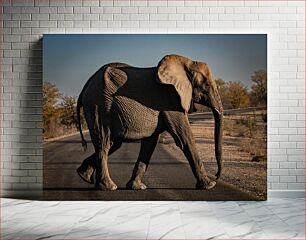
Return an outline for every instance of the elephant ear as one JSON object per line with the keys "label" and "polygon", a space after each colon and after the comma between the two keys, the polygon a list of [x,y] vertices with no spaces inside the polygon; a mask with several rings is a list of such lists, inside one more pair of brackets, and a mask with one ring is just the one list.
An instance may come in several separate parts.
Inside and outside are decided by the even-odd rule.
{"label": "elephant ear", "polygon": [[192,85],[189,79],[188,79],[186,70],[187,68],[186,63],[190,60],[180,56],[172,55],[165,56],[159,63],[157,70],[157,82],[164,84],[173,85],[180,98],[182,107],[187,113],[191,107],[192,93]]}
{"label": "elephant ear", "polygon": [[122,65],[109,64],[106,68],[104,74],[104,89],[107,90],[112,93],[116,92],[118,88],[119,88],[125,84],[127,80],[127,74],[122,70],[118,67],[128,67],[128,65]]}

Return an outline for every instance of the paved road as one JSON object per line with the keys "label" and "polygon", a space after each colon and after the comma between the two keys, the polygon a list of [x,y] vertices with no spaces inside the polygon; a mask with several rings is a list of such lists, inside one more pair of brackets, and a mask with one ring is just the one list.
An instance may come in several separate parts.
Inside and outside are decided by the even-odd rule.
{"label": "paved road", "polygon": [[[87,152],[83,152],[80,141],[79,134],[53,142],[44,144],[44,198],[50,200],[246,200],[255,199],[251,196],[241,191],[229,184],[219,181],[215,188],[207,191],[195,189],[195,180],[188,164],[184,161],[179,161],[172,156],[165,150],[167,144],[159,143],[152,157],[151,163],[147,172],[143,180],[149,188],[144,191],[125,190],[125,184],[129,179],[135,162],[138,155],[140,143],[124,143],[121,148],[110,157],[109,166],[111,177],[118,186],[118,190],[112,192],[95,190],[92,185],[82,181],[76,172],[77,168],[85,158],[93,153],[93,149],[90,143]],[[88,134],[85,139],[89,139]],[[207,163],[211,165],[216,163]]]}

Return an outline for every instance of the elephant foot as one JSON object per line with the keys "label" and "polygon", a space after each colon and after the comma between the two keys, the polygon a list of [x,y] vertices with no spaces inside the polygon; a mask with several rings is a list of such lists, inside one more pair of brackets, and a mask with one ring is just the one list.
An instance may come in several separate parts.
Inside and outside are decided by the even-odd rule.
{"label": "elephant foot", "polygon": [[132,180],[130,180],[126,185],[127,189],[136,190],[145,190],[147,188],[145,184],[140,181]]}
{"label": "elephant foot", "polygon": [[79,167],[77,170],[78,175],[80,176],[82,180],[88,183],[93,184],[94,182],[93,174],[89,174],[88,172],[84,171],[82,171]]}
{"label": "elephant foot", "polygon": [[113,191],[117,189],[117,185],[111,180],[106,180],[108,181],[102,181],[95,184],[95,188],[99,190],[108,191]]}
{"label": "elephant foot", "polygon": [[214,187],[215,187],[216,183],[215,181],[210,181],[207,183],[208,182],[199,181],[198,183],[197,181],[196,188],[197,189],[202,189],[206,190],[211,189]]}

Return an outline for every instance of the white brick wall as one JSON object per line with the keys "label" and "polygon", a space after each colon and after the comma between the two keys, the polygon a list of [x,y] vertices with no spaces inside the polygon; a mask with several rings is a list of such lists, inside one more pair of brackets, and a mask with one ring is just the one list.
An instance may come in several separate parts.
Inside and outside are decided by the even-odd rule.
{"label": "white brick wall", "polygon": [[3,107],[1,113],[1,142],[2,152],[1,165],[2,186],[4,195],[9,195],[8,190],[42,190],[42,180],[41,94],[42,78],[42,43],[41,39],[43,33],[91,33],[120,32],[182,32],[219,33],[239,32],[244,33],[269,33],[269,46],[268,113],[268,151],[269,155],[268,186],[270,190],[304,190],[305,186],[305,114],[305,24],[304,20],[305,10],[304,1],[195,1],[171,0],[167,1],[145,0],[86,0],[82,1],[46,0],[3,0],[2,5],[3,17],[3,42],[1,50],[3,55],[2,70],[2,99]]}

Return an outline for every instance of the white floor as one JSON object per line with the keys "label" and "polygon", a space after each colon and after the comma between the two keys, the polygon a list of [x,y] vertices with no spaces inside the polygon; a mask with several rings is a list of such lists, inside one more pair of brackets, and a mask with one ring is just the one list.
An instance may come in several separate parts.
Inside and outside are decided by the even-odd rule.
{"label": "white floor", "polygon": [[61,201],[38,201],[7,199],[1,198],[1,230],[3,239],[134,239],[272,239],[305,239],[305,199],[274,199],[264,202],[101,202],[95,201],[91,202]]}

